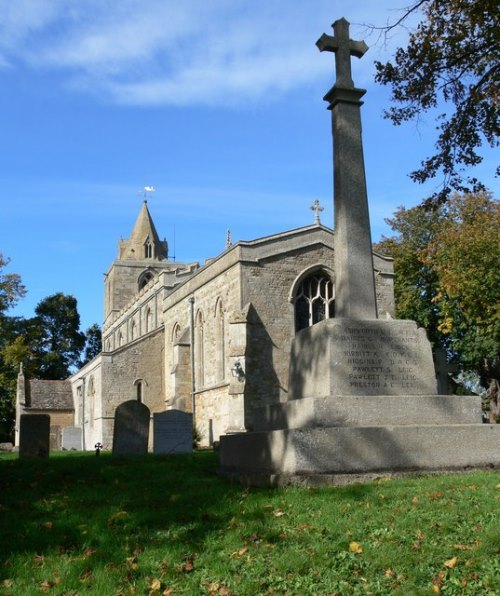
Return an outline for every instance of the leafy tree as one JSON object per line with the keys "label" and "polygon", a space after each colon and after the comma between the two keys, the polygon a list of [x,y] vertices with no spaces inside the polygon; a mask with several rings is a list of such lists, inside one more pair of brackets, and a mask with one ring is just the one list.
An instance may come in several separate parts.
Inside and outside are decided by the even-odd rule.
{"label": "leafy tree", "polygon": [[77,366],[80,361],[80,356],[85,344],[85,335],[79,331],[80,323],[80,318],[77,308],[77,301],[73,296],[57,293],[42,300],[35,309],[35,321],[40,332],[38,338],[35,338],[35,352],[39,360],[39,377],[45,379],[66,379],[71,373],[71,368]]}
{"label": "leafy tree", "polygon": [[481,163],[482,159],[478,151],[484,142],[493,147],[498,145],[499,123],[498,87],[500,78],[500,13],[497,0],[415,0],[397,22],[382,29],[387,31],[403,23],[410,14],[420,11],[424,17],[415,30],[410,33],[407,47],[397,49],[393,60],[386,63],[376,62],[376,81],[392,87],[392,100],[395,104],[385,114],[396,126],[406,121],[419,119],[423,114],[445,103],[447,105],[438,116],[436,153],[423,161],[420,168],[410,174],[412,179],[421,183],[442,174],[443,186],[426,201],[430,205],[446,201],[453,191],[476,193],[484,188],[476,178],[464,176],[464,170]]}
{"label": "leafy tree", "polygon": [[10,364],[7,349],[14,336],[14,327],[13,323],[16,319],[7,315],[7,311],[12,307],[25,295],[26,291],[18,274],[4,272],[10,261],[0,253],[0,440],[6,440],[10,438],[13,416],[13,397],[15,393],[15,383],[17,372]]}
{"label": "leafy tree", "polygon": [[84,354],[83,359],[81,363],[82,367],[84,365],[98,355],[102,350],[102,335],[100,327],[95,323],[85,331],[85,343]]}
{"label": "leafy tree", "polygon": [[14,273],[7,274],[3,272],[11,260],[5,257],[0,252],[0,317],[5,316],[5,312],[16,304],[25,294],[26,290],[22,283],[19,275]]}
{"label": "leafy tree", "polygon": [[500,275],[500,203],[486,194],[453,196],[447,203],[430,212],[420,207],[409,209],[400,208],[392,219],[387,221],[398,235],[390,238],[384,238],[375,248],[394,257],[396,313],[398,317],[414,319],[426,329],[435,347],[442,347],[463,371],[473,371],[478,375],[482,386],[487,390],[493,416],[500,402]]}

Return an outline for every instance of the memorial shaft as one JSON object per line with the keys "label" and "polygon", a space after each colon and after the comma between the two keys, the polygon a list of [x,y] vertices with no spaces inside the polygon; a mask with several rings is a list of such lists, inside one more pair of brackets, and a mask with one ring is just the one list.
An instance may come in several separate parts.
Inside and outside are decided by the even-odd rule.
{"label": "memorial shaft", "polygon": [[362,104],[360,100],[366,91],[355,88],[351,76],[350,60],[352,55],[361,57],[368,49],[365,43],[349,40],[349,24],[344,18],[333,23],[334,37],[323,34],[316,44],[321,51],[333,51],[336,56],[336,83],[324,98],[329,104],[332,116],[334,187],[334,213],[336,292],[335,303],[336,317],[359,319],[377,319],[377,311],[369,214],[363,152],[360,108]]}

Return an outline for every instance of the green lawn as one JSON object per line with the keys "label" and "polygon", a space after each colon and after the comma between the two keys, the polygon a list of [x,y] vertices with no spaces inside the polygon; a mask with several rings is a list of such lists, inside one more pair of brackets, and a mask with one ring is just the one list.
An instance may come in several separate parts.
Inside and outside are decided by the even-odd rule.
{"label": "green lawn", "polygon": [[40,593],[68,595],[185,594],[255,595],[260,594],[500,594],[500,472],[388,480],[342,488],[245,489],[216,476],[217,457],[209,451],[191,455],[116,459],[109,455],[55,454],[48,460],[18,460],[16,456],[0,456],[0,593],[25,596]]}

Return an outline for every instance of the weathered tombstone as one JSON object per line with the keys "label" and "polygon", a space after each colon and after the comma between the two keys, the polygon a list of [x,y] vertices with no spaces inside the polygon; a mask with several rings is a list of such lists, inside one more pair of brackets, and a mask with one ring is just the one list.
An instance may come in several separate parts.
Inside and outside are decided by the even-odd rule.
{"label": "weathered tombstone", "polygon": [[193,441],[192,414],[173,409],[163,412],[153,414],[153,450],[155,454],[163,454],[188,453],[192,452]]}
{"label": "weathered tombstone", "polygon": [[83,449],[82,432],[82,428],[76,427],[67,427],[63,429],[62,446],[63,450],[73,450],[80,451]]}
{"label": "weathered tombstone", "polygon": [[148,450],[149,427],[150,421],[150,410],[146,405],[136,400],[130,400],[121,404],[116,408],[115,415],[113,438],[113,446],[112,451],[113,455],[137,455],[146,454]]}
{"label": "weathered tombstone", "polygon": [[50,416],[47,414],[22,414],[20,418],[20,429],[19,454],[20,458],[29,457],[48,457],[50,449]]}
{"label": "weathered tombstone", "polygon": [[50,447],[50,451],[60,451],[62,444],[62,430],[60,426],[56,425],[54,426],[50,426],[50,437],[49,441]]}

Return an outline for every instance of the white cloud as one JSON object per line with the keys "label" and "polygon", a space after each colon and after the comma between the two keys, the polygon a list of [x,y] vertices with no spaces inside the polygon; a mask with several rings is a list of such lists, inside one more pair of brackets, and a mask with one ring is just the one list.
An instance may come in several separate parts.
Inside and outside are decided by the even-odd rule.
{"label": "white cloud", "polygon": [[[334,16],[330,0],[295,0],[292,4],[283,0],[186,0],[179,2],[160,0],[81,0],[69,3],[62,0],[0,0],[0,8],[3,12],[0,30],[0,66],[22,61],[40,70],[49,69],[61,72],[68,87],[105,97],[114,102],[136,104],[227,104],[258,99],[269,93],[285,92],[317,78],[332,68],[332,61],[318,56],[314,43],[323,31],[330,32],[329,22],[343,13],[353,22],[384,22],[388,14],[379,4],[366,0],[352,7],[347,0],[338,0]],[[373,55],[356,67],[359,85],[365,85],[372,70]],[[402,0],[386,0],[385,5],[401,4]],[[360,32],[359,27],[352,27],[353,37]]]}

